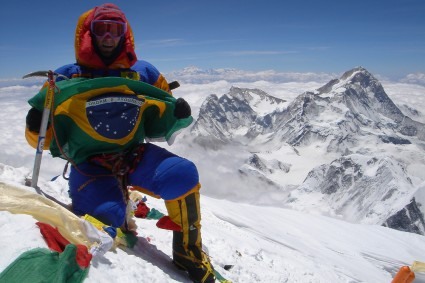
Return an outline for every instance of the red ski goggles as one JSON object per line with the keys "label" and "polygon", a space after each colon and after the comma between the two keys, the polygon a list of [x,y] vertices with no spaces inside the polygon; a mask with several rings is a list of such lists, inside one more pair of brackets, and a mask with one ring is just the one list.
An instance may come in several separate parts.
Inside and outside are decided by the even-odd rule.
{"label": "red ski goggles", "polygon": [[120,37],[124,35],[127,29],[127,27],[126,23],[110,20],[95,20],[91,22],[91,31],[95,36],[102,37],[109,33],[111,37],[115,38]]}

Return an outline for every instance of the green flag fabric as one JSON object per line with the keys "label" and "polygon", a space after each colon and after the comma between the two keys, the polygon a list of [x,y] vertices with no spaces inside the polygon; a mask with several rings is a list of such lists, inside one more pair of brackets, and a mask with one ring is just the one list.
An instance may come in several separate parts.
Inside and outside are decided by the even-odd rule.
{"label": "green flag fabric", "polygon": [[52,251],[45,248],[37,248],[26,252],[22,254],[3,271],[0,275],[0,283],[45,283],[49,282],[60,283],[76,283],[83,282],[87,275],[89,268],[81,269],[76,260],[76,255],[77,247],[72,244],[68,244],[62,253]]}

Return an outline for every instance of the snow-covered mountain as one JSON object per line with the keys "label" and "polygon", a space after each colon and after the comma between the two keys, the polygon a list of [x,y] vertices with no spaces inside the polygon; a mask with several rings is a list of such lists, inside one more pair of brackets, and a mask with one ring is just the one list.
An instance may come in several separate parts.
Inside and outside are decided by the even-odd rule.
{"label": "snow-covered mountain", "polygon": [[[278,106],[284,101],[273,97],[257,89],[253,90],[237,88],[231,88],[230,92],[219,98],[215,95],[208,97],[201,108],[199,118],[194,127],[193,131],[196,135],[212,137],[222,141],[234,141],[236,137],[247,137],[252,144],[254,136],[267,136],[267,141],[276,140],[288,143],[292,145],[309,144],[309,139],[327,141],[330,152],[335,150],[343,152],[356,144],[359,136],[374,136],[387,143],[406,144],[410,143],[409,139],[398,136],[412,137],[416,136],[421,140],[425,140],[425,125],[415,121],[402,113],[385,92],[381,84],[366,70],[362,68],[357,68],[347,72],[339,79],[332,80],[315,92],[306,92],[297,97],[286,109],[280,109],[272,104]],[[259,103],[267,106],[257,110]],[[252,99],[254,93],[258,99]]]}
{"label": "snow-covered mountain", "polygon": [[215,95],[212,95],[207,98],[200,110],[199,117],[193,126],[192,131],[200,140],[204,137],[213,138],[223,143],[239,140],[242,143],[249,136],[252,126],[258,124],[267,129],[268,120],[263,117],[264,113],[267,117],[270,106],[274,107],[278,109],[285,101],[281,99],[271,96],[264,92],[258,89],[251,90],[232,87],[229,93],[224,95],[219,98]]}
{"label": "snow-covered mountain", "polygon": [[[414,120],[400,110],[386,93],[380,82],[364,68],[358,67],[347,72],[314,91],[302,93],[287,105],[283,99],[272,96],[258,89],[246,89],[232,87],[228,93],[221,96],[211,95],[207,98],[201,107],[198,118],[191,131],[197,142],[206,148],[226,150],[226,146],[241,146],[249,156],[235,171],[244,176],[260,180],[266,186],[270,186],[281,192],[281,205],[335,216],[352,222],[384,225],[400,230],[424,234],[425,226],[423,214],[425,205],[424,199],[415,197],[425,179],[425,175],[411,169],[417,164],[423,164],[425,157],[425,125]],[[308,148],[316,148],[315,157],[330,162],[323,164],[313,164],[301,183],[287,183],[278,181],[291,174],[292,163],[286,160],[286,155],[278,153],[291,151],[299,155]]]}

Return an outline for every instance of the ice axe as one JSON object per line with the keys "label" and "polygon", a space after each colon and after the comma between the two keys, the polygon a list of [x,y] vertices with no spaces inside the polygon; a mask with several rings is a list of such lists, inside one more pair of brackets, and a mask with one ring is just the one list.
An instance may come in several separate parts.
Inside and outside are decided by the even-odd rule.
{"label": "ice axe", "polygon": [[27,74],[22,78],[39,77],[47,77],[47,89],[44,104],[41,123],[39,132],[35,158],[34,163],[33,172],[31,180],[31,186],[35,189],[38,194],[42,195],[41,189],[37,186],[40,170],[43,151],[47,128],[50,114],[52,106],[53,97],[56,90],[56,86],[55,81],[57,77],[63,77],[69,79],[62,75],[52,72],[54,71],[48,70],[50,71],[38,71]]}

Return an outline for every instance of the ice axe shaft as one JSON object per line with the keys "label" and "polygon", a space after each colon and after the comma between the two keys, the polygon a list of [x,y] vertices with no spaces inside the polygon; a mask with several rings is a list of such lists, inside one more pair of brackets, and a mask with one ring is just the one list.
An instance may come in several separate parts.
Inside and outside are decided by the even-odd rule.
{"label": "ice axe shaft", "polygon": [[40,171],[42,156],[49,118],[52,106],[52,102],[56,87],[55,82],[55,75],[53,71],[49,70],[50,71],[39,71],[28,74],[22,78],[27,78],[37,76],[47,76],[47,89],[44,104],[44,106],[38,139],[32,177],[31,182],[31,186],[35,189],[38,194],[42,194],[41,190],[37,185]]}

